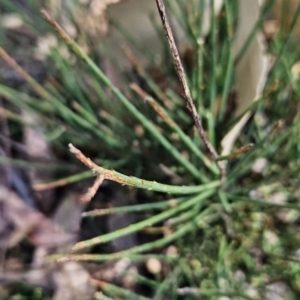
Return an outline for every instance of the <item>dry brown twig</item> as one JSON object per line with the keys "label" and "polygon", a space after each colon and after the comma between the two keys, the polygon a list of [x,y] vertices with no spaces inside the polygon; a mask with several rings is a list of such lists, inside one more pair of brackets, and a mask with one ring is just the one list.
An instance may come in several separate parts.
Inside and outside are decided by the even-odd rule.
{"label": "dry brown twig", "polygon": [[97,191],[103,182],[105,178],[104,175],[100,175],[99,177],[98,175],[93,185],[89,188],[87,192],[80,197],[80,200],[83,202],[89,202],[95,195]]}
{"label": "dry brown twig", "polygon": [[[103,182],[105,178],[105,174],[98,175],[93,185],[89,188],[87,192],[80,197],[81,202],[89,202],[95,195],[97,191]],[[72,153],[85,165],[92,170],[93,170],[99,167],[91,160],[84,155],[81,151],[76,148],[71,144],[69,144],[69,148],[71,153]]]}
{"label": "dry brown twig", "polygon": [[183,96],[186,102],[188,108],[191,113],[193,119],[197,130],[200,136],[207,148],[212,158],[216,163],[221,173],[221,180],[223,181],[225,180],[226,172],[225,165],[221,162],[217,160],[219,156],[217,152],[214,147],[209,140],[203,127],[201,118],[198,113],[193,101],[190,90],[188,86],[186,76],[179,54],[174,38],[168,19],[166,14],[165,7],[163,0],[156,0],[156,2],[165,32],[172,54],[173,58],[174,65],[181,85],[183,90]]}
{"label": "dry brown twig", "polygon": [[85,156],[80,150],[75,147],[70,143],[68,146],[69,146],[69,148],[70,152],[74,154],[77,158],[79,160],[85,165],[92,170],[93,170],[98,167],[93,161]]}

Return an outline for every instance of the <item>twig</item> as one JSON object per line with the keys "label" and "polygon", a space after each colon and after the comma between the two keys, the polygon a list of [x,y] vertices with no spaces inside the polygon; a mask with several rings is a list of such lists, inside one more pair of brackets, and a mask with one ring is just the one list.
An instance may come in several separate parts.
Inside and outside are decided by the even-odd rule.
{"label": "twig", "polygon": [[165,32],[172,53],[174,65],[181,85],[183,90],[183,95],[187,105],[187,107],[191,113],[197,130],[199,134],[207,148],[212,158],[216,163],[221,173],[221,180],[224,181],[226,174],[225,164],[217,161],[218,159],[218,154],[213,146],[209,140],[203,127],[201,118],[198,114],[192,98],[190,90],[188,86],[186,76],[179,54],[168,19],[166,14],[164,5],[163,0],[156,0],[157,5]]}
{"label": "twig", "polygon": [[80,197],[80,200],[83,202],[89,202],[95,195],[97,191],[103,182],[105,178],[104,175],[101,175],[97,177],[93,185],[89,188],[87,192]]}
{"label": "twig", "polygon": [[[105,178],[104,172],[103,174],[99,174],[92,187],[90,187],[86,193],[80,197],[80,200],[83,202],[88,202],[93,198],[96,193],[98,189],[104,180]],[[76,148],[71,144],[69,144],[69,148],[71,153],[75,154],[76,157],[84,164],[89,168],[94,171],[98,166],[88,158],[79,150]]]}
{"label": "twig", "polygon": [[[50,182],[41,183],[37,183],[33,184],[32,188],[36,191],[43,191],[56,188],[56,187],[60,187],[79,181],[83,179],[92,177],[93,175],[94,174],[89,171],[85,171],[79,174],[74,175],[61,179]],[[0,137],[1,139],[1,135]]]}
{"label": "twig", "polygon": [[72,153],[84,164],[93,171],[96,175],[100,176],[103,175],[105,179],[117,182],[123,185],[134,186],[138,188],[146,189],[156,191],[168,193],[179,194],[190,194],[197,193],[208,190],[213,189],[220,186],[220,181],[214,181],[204,184],[196,186],[179,186],[169,185],[158,183],[154,181],[149,181],[138,178],[131,176],[127,176],[113,170],[109,170],[97,165],[91,160],[84,155],[80,150],[76,148],[71,144],[69,144],[69,148]]}
{"label": "twig", "polygon": [[152,211],[156,209],[160,209],[162,210],[168,208],[173,208],[177,206],[181,203],[186,200],[186,197],[176,199],[172,199],[155,203],[140,204],[134,205],[125,206],[117,207],[110,207],[101,209],[97,209],[89,211],[84,212],[81,214],[82,218],[89,217],[94,217],[106,215],[124,213],[133,212]]}
{"label": "twig", "polygon": [[240,155],[249,151],[254,145],[255,144],[251,143],[250,144],[240,147],[240,148],[228,155],[223,156],[219,156],[218,159],[219,161],[224,160],[230,160],[235,158]]}

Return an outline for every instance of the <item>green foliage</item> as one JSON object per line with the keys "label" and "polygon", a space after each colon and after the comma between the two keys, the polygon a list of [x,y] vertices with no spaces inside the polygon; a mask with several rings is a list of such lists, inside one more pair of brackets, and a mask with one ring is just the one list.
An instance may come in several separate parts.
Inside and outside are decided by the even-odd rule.
{"label": "green foliage", "polygon": [[[286,36],[279,33],[269,45],[269,51],[277,59],[270,71],[263,96],[248,109],[253,115],[238,138],[236,149],[251,143],[255,144],[254,148],[228,162],[226,182],[219,185],[219,172],[214,162],[209,159],[206,148],[193,128],[189,114],[176,88],[177,80],[169,56],[159,71],[168,84],[167,88],[154,81],[149,72],[138,68],[134,69],[149,95],[144,103],[130,87],[132,81],[128,73],[121,71],[118,75],[122,80],[122,88],[117,88],[100,68],[105,59],[96,49],[90,49],[93,60],[79,47],[80,35],[77,41],[65,39],[51,53],[47,64],[52,75],[42,85],[32,78],[26,80],[30,90],[19,91],[6,84],[0,84],[0,94],[13,110],[16,106],[37,114],[43,121],[43,127],[53,148],[75,164],[80,164],[69,155],[66,146],[70,142],[101,166],[101,172],[114,168],[116,176],[123,178],[123,182],[143,189],[143,179],[148,180],[144,187],[148,189],[149,203],[114,209],[111,213],[148,210],[154,215],[124,229],[75,244],[74,250],[113,240],[119,237],[171,219],[171,225],[164,225],[171,233],[154,241],[118,253],[93,255],[89,254],[65,256],[61,259],[103,261],[126,256],[132,259],[142,260],[171,243],[176,244],[179,254],[172,258],[162,254],[159,258],[170,270],[168,277],[150,280],[138,275],[137,280],[154,288],[156,292],[154,299],[178,299],[181,293],[186,293],[183,299],[216,299],[223,295],[233,299],[261,299],[265,294],[267,285],[277,281],[284,282],[289,286],[290,299],[296,299],[299,294],[299,234],[295,220],[289,214],[298,214],[299,208],[300,141],[299,134],[299,85],[292,75],[291,68],[299,58],[293,33],[300,10],[296,14],[290,34]],[[220,140],[237,122],[229,112],[229,94],[234,88],[234,58],[231,50],[238,10],[237,1],[227,0],[219,17],[211,16],[212,26],[209,36],[200,42],[202,10],[197,8],[186,9],[183,2],[169,0],[168,6],[180,23],[193,48],[192,65],[186,64],[189,83],[199,114],[202,118],[210,140],[217,150],[221,149]],[[237,58],[242,57],[255,33],[261,26],[273,2],[268,0],[262,12],[262,17]],[[120,294],[131,299],[144,299],[120,288],[110,285],[106,291],[110,296]],[[157,168],[161,162],[182,179],[179,186]],[[263,157],[268,163],[262,174],[256,174],[252,169],[254,162]],[[41,20],[34,19],[26,24],[39,28],[41,34],[52,30]],[[150,108],[151,102],[167,114],[167,118],[159,118]],[[176,206],[172,207],[169,202],[174,194],[186,194],[185,198],[176,199]],[[66,59],[60,50],[66,42],[71,51]],[[86,172],[68,178],[73,182],[89,176]],[[22,124],[23,120],[16,114],[10,116],[14,124]],[[131,46],[143,50],[143,45],[130,38]],[[284,203],[278,203],[273,199],[277,194],[285,198]],[[9,53],[11,47],[7,41],[2,43]],[[167,192],[172,195],[156,195],[154,191]],[[149,60],[149,66],[156,64],[144,50]],[[71,176],[70,171],[66,170],[59,175]],[[285,123],[284,127],[277,126],[282,119]],[[250,290],[255,291],[255,296],[249,296]],[[250,196],[255,192],[260,195],[255,198]],[[158,28],[158,35],[165,39]],[[219,110],[215,100],[219,98]],[[188,286],[190,290],[179,289]],[[168,117],[172,122],[166,122]]]}

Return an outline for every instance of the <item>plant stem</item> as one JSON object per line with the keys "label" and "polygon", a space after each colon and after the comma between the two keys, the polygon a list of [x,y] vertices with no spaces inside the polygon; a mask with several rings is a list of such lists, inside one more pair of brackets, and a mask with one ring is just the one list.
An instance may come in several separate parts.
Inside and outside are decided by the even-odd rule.
{"label": "plant stem", "polygon": [[215,160],[220,170],[221,176],[221,181],[225,181],[226,171],[224,164],[217,162],[218,155],[214,147],[209,140],[203,127],[201,118],[198,114],[197,110],[192,99],[190,90],[188,86],[185,72],[183,67],[173,35],[167,17],[164,4],[162,0],[156,0],[157,5],[165,31],[173,57],[174,65],[179,78],[179,80],[183,90],[183,95],[185,99],[188,108],[191,114],[195,124],[197,130],[199,134],[207,148],[213,160]]}
{"label": "plant stem", "polygon": [[154,181],[149,181],[145,180],[135,177],[131,176],[127,176],[113,170],[109,170],[97,165],[83,154],[81,151],[76,148],[71,144],[69,144],[70,151],[84,164],[94,172],[98,175],[104,175],[105,179],[111,180],[119,183],[123,185],[133,186],[139,188],[168,193],[177,194],[188,194],[197,193],[220,186],[220,181],[213,181],[206,184],[195,186],[176,186],[158,183]]}
{"label": "plant stem", "polygon": [[94,217],[113,214],[123,213],[134,212],[138,212],[150,210],[159,209],[171,208],[178,205],[180,203],[185,200],[186,200],[186,197],[182,197],[184,198],[172,199],[168,200],[154,203],[150,203],[133,205],[118,207],[113,207],[101,209],[97,209],[90,211],[84,212],[82,213],[82,217]]}
{"label": "plant stem", "polygon": [[36,191],[42,191],[59,187],[82,180],[86,178],[90,178],[90,177],[94,176],[90,170],[89,171],[85,171],[81,173],[74,175],[61,179],[47,183],[37,183],[33,185],[33,189]]}
{"label": "plant stem", "polygon": [[212,145],[215,146],[215,121],[216,117],[214,111],[215,111],[216,93],[216,78],[217,74],[216,70],[217,62],[217,37],[216,18],[214,12],[214,0],[211,0],[210,3],[211,37],[211,56],[210,58],[211,62],[210,66],[211,72],[209,86],[209,98],[210,104],[209,109],[207,113],[207,119],[208,127],[209,139]]}
{"label": "plant stem", "polygon": [[141,253],[157,248],[162,247],[178,239],[194,229],[196,225],[200,227],[207,226],[207,220],[204,221],[203,218],[208,217],[214,219],[209,216],[206,211],[204,211],[194,219],[194,222],[190,222],[180,227],[177,231],[172,234],[168,236],[152,242],[137,246],[130,249],[110,254],[89,254],[69,255],[62,257],[58,258],[59,261],[67,261],[71,260],[82,261],[100,261],[113,260],[118,259],[124,257],[129,257],[134,254]]}
{"label": "plant stem", "polygon": [[110,233],[87,240],[77,243],[71,250],[76,251],[89,247],[114,240],[122,236],[124,236],[140,230],[146,227],[151,226],[157,223],[169,218],[173,215],[192,206],[205,200],[213,194],[216,191],[214,190],[209,190],[204,192],[173,208],[142,221],[131,225],[125,228],[120,229]]}

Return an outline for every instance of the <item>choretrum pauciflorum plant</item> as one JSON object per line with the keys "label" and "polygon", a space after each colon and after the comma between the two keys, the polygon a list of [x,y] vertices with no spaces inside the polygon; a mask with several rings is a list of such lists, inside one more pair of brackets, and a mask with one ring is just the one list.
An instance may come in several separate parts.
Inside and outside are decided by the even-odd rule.
{"label": "choretrum pauciflorum plant", "polygon": [[[102,215],[129,212],[154,212],[150,217],[119,230],[79,242],[73,246],[73,252],[83,251],[92,246],[112,241],[123,236],[162,224],[168,233],[155,240],[120,252],[108,254],[73,254],[55,256],[58,260],[105,261],[125,257],[135,260],[143,260],[154,256],[168,266],[172,271],[163,281],[138,278],[155,290],[155,299],[165,296],[172,300],[181,297],[216,299],[222,295],[234,299],[262,299],[269,284],[279,281],[287,283],[289,288],[288,295],[297,296],[299,292],[299,262],[295,254],[299,246],[296,224],[282,214],[299,210],[299,189],[297,183],[299,179],[299,113],[292,113],[299,108],[299,89],[291,74],[291,66],[299,59],[296,51],[286,54],[294,48],[293,30],[297,23],[299,11],[295,14],[290,31],[287,35],[278,35],[270,45],[270,51],[277,59],[269,72],[264,94],[248,110],[252,112],[252,117],[241,133],[234,151],[228,156],[222,157],[218,153],[221,149],[220,141],[239,119],[230,114],[230,94],[234,88],[234,66],[246,51],[256,32],[260,28],[274,1],[267,1],[262,9],[262,15],[235,61],[231,52],[238,9],[237,1],[224,0],[224,9],[220,16],[211,15],[211,31],[206,40],[200,40],[204,1],[200,1],[199,8],[193,11],[186,8],[184,1],[166,1],[167,5],[182,25],[190,39],[193,50],[193,65],[185,73],[167,17],[163,1],[156,0],[171,55],[165,61],[173,61],[181,88],[177,93],[176,78],[171,67],[165,66],[164,75],[170,77],[170,88],[164,89],[127,53],[133,68],[147,85],[124,78],[127,86],[125,91],[117,88],[101,69],[45,10],[41,14],[75,55],[74,60],[84,62],[79,70],[87,74],[85,78],[73,71],[75,66],[61,56],[58,50],[53,49],[52,56],[62,82],[61,86],[48,84],[43,86],[27,73],[0,47],[0,55],[24,78],[36,95],[27,95],[4,85],[0,85],[0,92],[3,97],[15,104],[45,116],[45,125],[50,132],[57,126],[57,138],[53,141],[59,149],[68,142],[70,152],[90,170],[64,179],[63,184],[96,175],[95,183],[82,197],[82,201],[90,201],[104,180],[112,180],[121,184],[147,190],[153,200],[148,203],[84,212],[83,217],[96,217]],[[143,165],[143,170],[154,169],[161,159],[176,174],[184,178],[183,184],[176,185],[162,177],[162,184],[139,175],[137,165]],[[269,162],[263,174],[256,175],[252,170],[254,162],[262,157]],[[126,290],[107,284],[107,293],[111,295],[122,294]],[[172,257],[162,250],[174,242],[179,252]],[[273,195],[284,194],[284,203],[278,203],[270,200]],[[90,141],[101,140],[101,147],[94,149]],[[267,238],[271,233],[277,237],[272,245]],[[138,135],[137,124],[142,125],[143,133]],[[237,279],[238,272],[246,274],[244,279]],[[134,45],[139,47],[130,34],[126,33]],[[132,140],[138,140],[140,145],[133,146]],[[252,197],[254,191],[258,192],[259,197]],[[255,289],[255,295],[251,296],[250,289]],[[264,116],[268,116],[267,121],[260,121]],[[101,118],[97,115],[101,105]],[[129,297],[139,297],[132,292]],[[145,109],[148,104],[153,111]],[[52,185],[60,185],[60,180]],[[53,117],[60,121],[53,122]],[[70,97],[73,101],[70,107]]]}

